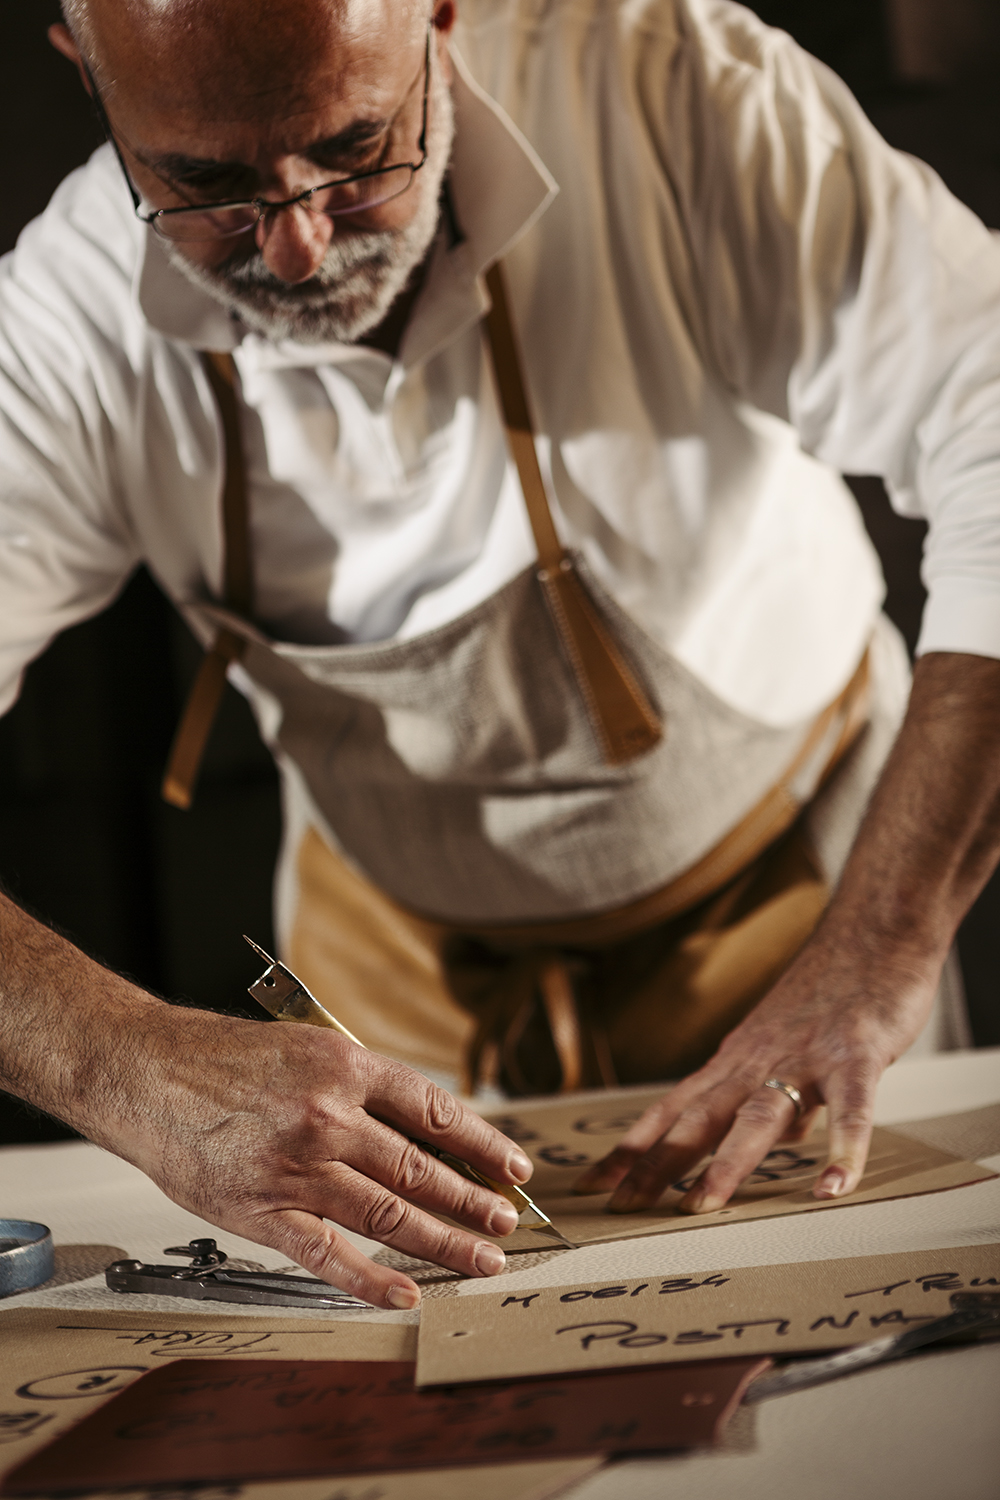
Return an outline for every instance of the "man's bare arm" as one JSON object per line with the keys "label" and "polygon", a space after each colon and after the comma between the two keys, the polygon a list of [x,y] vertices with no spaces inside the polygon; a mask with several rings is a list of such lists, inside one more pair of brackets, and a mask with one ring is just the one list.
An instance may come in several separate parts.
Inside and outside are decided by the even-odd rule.
{"label": "man's bare arm", "polygon": [[914,1041],[927,1018],[955,930],[1000,858],[1000,661],[971,655],[936,652],[921,659],[916,668],[907,717],[869,807],[835,896],[819,928],[779,983],[723,1043],[714,1057],[643,1116],[615,1151],[581,1178],[578,1192],[615,1191],[610,1207],[626,1212],[647,1206],[709,1151],[717,1152],[681,1205],[693,1213],[720,1208],[780,1139],[789,1137],[793,1106],[785,1095],[762,1084],[775,1076],[798,1087],[807,1110],[795,1133],[807,1129],[810,1111],[827,1104],[831,1136],[829,1161],[814,1190],[818,1197],[829,1198],[854,1190],[862,1174],[870,1142],[875,1090],[882,1071]]}
{"label": "man's bare arm", "polygon": [[504,1235],[516,1226],[516,1211],[505,1199],[464,1179],[411,1143],[410,1136],[439,1144],[499,1182],[527,1181],[531,1165],[515,1145],[446,1093],[404,1066],[357,1047],[335,1032],[281,1023],[259,1023],[170,1006],[97,964],[0,896],[0,1087],[53,1113],[93,1141],[139,1166],[175,1201],[221,1227],[278,1250],[320,1277],[380,1306],[409,1307],[419,1302],[419,1290],[405,1274],[374,1264],[323,1220],[327,1218],[396,1248],[471,1275],[493,1274],[504,1265],[497,1247],[438,1222],[422,1209],[443,1212],[472,1231]]}

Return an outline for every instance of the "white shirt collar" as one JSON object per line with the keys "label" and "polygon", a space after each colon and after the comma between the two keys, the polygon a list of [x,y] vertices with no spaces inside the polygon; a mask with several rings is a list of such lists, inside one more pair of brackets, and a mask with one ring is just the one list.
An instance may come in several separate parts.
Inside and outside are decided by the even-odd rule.
{"label": "white shirt collar", "polygon": [[[450,178],[455,213],[464,238],[451,248],[440,238],[402,343],[401,360],[406,368],[422,362],[465,327],[479,319],[489,305],[480,275],[531,227],[554,199],[559,187],[533,148],[506,113],[476,83],[456,48],[452,47],[456,127]],[[346,344],[299,345],[292,342],[270,343],[247,333],[243,325],[171,264],[162,240],[147,227],[133,282],[133,298],[148,325],[172,340],[200,349],[231,350],[244,343],[253,347],[253,361],[258,368],[287,368],[339,363],[359,356],[359,348]]]}

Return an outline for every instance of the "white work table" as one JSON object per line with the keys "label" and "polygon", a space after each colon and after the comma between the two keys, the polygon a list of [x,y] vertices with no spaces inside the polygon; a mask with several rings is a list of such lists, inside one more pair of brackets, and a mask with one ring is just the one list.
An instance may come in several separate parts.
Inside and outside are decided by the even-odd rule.
{"label": "white work table", "polygon": [[[777,1500],[995,1500],[1000,1494],[1000,1342],[926,1353],[827,1385],[758,1404],[745,1424],[743,1451],[702,1452],[612,1465],[572,1490],[574,1500]],[[57,1277],[65,1283],[0,1302],[0,1342],[6,1310],[27,1306],[120,1310],[122,1303],[103,1286],[102,1265],[124,1256],[159,1262],[164,1246],[211,1234],[231,1253],[275,1269],[283,1258],[214,1228],[173,1204],[136,1169],[84,1142],[0,1149],[0,1216],[38,1220],[51,1226],[57,1248]],[[676,1269],[780,1263],[914,1249],[931,1251],[1000,1240],[1000,1179],[915,1198],[839,1207],[818,1213],[703,1229],[581,1249],[520,1273],[512,1256],[512,1285],[582,1281],[611,1272],[622,1277]],[[888,1125],[1000,1103],[1000,1049],[945,1054],[898,1063],[879,1085],[877,1122]],[[169,1308],[172,1299],[134,1298],[136,1310]],[[372,1313],[377,1321],[412,1322],[416,1314]],[[267,1490],[297,1500],[295,1482]],[[355,1500],[355,1485],[336,1488],[338,1499]],[[308,1317],[308,1313],[280,1310],[281,1316]],[[1000,1156],[986,1162],[1000,1171]]]}

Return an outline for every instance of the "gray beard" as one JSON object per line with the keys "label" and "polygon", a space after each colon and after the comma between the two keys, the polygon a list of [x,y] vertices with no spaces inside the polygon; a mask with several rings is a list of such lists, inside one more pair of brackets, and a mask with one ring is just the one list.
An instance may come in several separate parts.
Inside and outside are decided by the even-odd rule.
{"label": "gray beard", "polygon": [[427,160],[412,184],[422,194],[415,217],[403,229],[334,236],[319,269],[306,283],[286,284],[270,272],[258,250],[248,258],[209,269],[196,265],[186,258],[175,242],[163,241],[171,263],[198,288],[238,316],[248,328],[270,341],[290,340],[299,343],[354,342],[381,322],[427,253],[438,227],[440,194],[450,156],[455,120],[450,92],[443,80],[434,80]]}

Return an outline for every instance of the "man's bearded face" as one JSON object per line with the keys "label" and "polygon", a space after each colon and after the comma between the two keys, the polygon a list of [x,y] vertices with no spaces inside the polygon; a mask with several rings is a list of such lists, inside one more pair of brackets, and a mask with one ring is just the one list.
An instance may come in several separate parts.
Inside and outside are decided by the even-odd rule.
{"label": "man's bearded face", "polygon": [[172,264],[199,288],[236,313],[247,327],[269,340],[290,340],[300,343],[353,342],[378,325],[428,251],[437,229],[441,189],[449,161],[454,130],[454,113],[450,91],[432,55],[427,138],[427,159],[407,190],[406,196],[419,194],[419,206],[408,224],[398,229],[367,231],[352,228],[350,217],[335,220],[335,233],[320,267],[307,281],[295,284],[284,283],[268,269],[259,250],[240,250],[222,263],[208,268],[192,261],[179,244],[163,241]]}
{"label": "man's bearded face", "polygon": [[299,204],[265,214],[255,228],[237,236],[199,241],[163,240],[165,251],[183,274],[264,337],[305,342],[353,341],[378,324],[426,255],[435,234],[454,128],[446,39],[455,19],[453,0],[435,0],[433,13],[411,0],[276,0],[263,7],[242,0],[82,0],[67,0],[77,41],[66,32],[61,45],[68,56],[85,60],[127,174],[147,210],[255,200],[290,203],[312,186],[386,165],[418,161],[425,81],[427,89],[426,155],[405,192],[354,216],[325,217]]}

